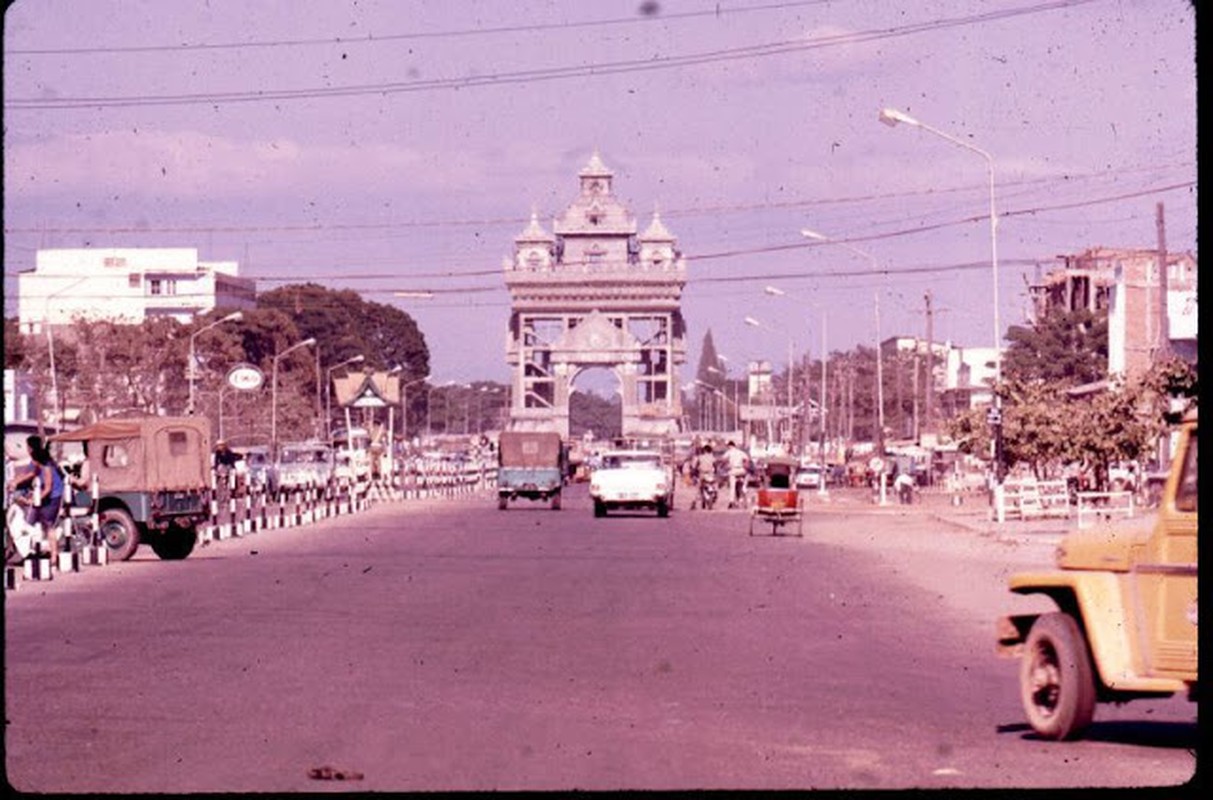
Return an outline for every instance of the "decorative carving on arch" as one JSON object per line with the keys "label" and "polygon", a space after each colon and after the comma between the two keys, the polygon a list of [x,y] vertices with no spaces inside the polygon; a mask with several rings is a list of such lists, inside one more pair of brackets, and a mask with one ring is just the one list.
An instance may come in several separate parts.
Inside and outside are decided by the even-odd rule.
{"label": "decorative carving on arch", "polygon": [[686,359],[685,323],[679,306],[686,281],[686,265],[674,237],[656,216],[639,236],[635,220],[613,191],[611,173],[596,152],[580,174],[581,191],[564,212],[553,217],[551,233],[544,229],[533,211],[529,225],[514,241],[514,257],[504,260],[504,280],[512,298],[505,357],[513,372],[510,428],[517,430],[554,430],[567,437],[569,401],[576,375],[588,368],[609,367],[619,381],[624,435],[672,435],[680,430],[682,414],[679,369]]}

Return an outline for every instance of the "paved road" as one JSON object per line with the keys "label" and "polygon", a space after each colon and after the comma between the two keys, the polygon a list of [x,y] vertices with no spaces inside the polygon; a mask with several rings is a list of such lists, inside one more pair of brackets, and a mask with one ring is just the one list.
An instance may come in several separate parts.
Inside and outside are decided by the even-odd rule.
{"label": "paved road", "polygon": [[[585,789],[1019,787],[1177,785],[1194,773],[1195,706],[1179,699],[1101,708],[1088,740],[1061,744],[1036,741],[1026,731],[1015,693],[1014,664],[993,657],[992,620],[1014,601],[1002,588],[1006,573],[1050,558],[1053,542],[1047,531],[993,537],[920,508],[875,510],[842,500],[813,508],[804,539],[747,536],[742,512],[675,512],[668,521],[641,514],[594,519],[581,486],[558,513],[523,502],[501,513],[490,499],[382,505],[357,516],[213,543],[182,562],[161,562],[150,554],[6,596],[6,762],[9,782],[23,790],[61,792],[545,790]],[[313,780],[308,771],[325,765],[345,775],[345,782]]]}

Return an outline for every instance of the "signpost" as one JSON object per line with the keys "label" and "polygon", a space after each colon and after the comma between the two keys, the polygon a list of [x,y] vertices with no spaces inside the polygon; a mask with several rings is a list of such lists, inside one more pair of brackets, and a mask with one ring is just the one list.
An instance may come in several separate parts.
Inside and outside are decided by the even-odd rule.
{"label": "signpost", "polygon": [[[264,385],[264,373],[254,365],[243,363],[235,366],[226,374],[226,385],[238,391],[256,391]],[[218,407],[218,435],[220,439],[224,438],[223,429],[223,391],[221,388]]]}

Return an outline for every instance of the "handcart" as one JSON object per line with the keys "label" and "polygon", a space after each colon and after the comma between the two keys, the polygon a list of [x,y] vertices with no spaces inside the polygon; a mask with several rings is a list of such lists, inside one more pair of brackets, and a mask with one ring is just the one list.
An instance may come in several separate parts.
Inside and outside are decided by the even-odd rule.
{"label": "handcart", "polygon": [[803,536],[803,510],[801,500],[793,481],[799,462],[790,458],[770,458],[760,470],[760,483],[755,504],[751,507],[749,535],[754,536],[755,523],[770,523],[772,535],[782,535],[784,527],[795,526],[794,536]]}

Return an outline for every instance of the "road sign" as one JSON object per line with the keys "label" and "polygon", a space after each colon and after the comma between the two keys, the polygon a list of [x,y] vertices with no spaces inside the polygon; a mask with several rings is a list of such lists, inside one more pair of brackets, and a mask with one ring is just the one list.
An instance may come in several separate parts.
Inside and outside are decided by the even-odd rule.
{"label": "road sign", "polygon": [[252,391],[261,387],[264,382],[264,373],[255,366],[250,364],[239,364],[231,369],[227,375],[227,382],[232,388],[243,391]]}

